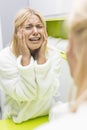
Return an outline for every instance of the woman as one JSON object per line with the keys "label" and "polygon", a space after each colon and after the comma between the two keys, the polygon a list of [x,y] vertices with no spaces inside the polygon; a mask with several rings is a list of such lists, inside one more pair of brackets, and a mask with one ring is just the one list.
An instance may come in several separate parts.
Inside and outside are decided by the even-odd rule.
{"label": "woman", "polygon": [[67,57],[70,69],[71,74],[73,78],[76,89],[76,94],[75,99],[67,104],[59,105],[61,106],[56,106],[53,108],[52,108],[50,117],[52,121],[50,123],[46,124],[41,127],[40,127],[35,130],[84,130],[82,129],[87,130],[87,56],[86,58],[87,52],[87,0],[81,0],[77,1],[74,7],[71,12],[70,16],[68,20],[69,30],[69,43],[67,49]]}
{"label": "woman", "polygon": [[49,47],[47,47],[47,38],[48,38],[46,30],[46,24],[44,19],[37,11],[27,8],[20,10],[16,17],[14,23],[14,31],[12,40],[10,46],[4,49],[0,52],[0,87],[3,91],[5,94],[4,113],[3,118],[12,118],[14,122],[18,123],[40,116],[47,115],[51,106],[53,105],[58,98],[58,93],[59,83],[58,79],[59,73],[59,69],[60,59],[58,51]]}

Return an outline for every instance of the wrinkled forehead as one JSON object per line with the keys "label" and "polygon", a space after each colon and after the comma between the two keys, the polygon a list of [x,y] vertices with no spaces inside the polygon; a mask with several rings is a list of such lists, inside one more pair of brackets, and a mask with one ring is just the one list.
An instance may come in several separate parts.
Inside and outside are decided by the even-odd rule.
{"label": "wrinkled forehead", "polygon": [[44,24],[41,20],[39,16],[33,14],[29,17],[27,17],[24,23],[24,25],[29,24],[42,24],[43,25]]}

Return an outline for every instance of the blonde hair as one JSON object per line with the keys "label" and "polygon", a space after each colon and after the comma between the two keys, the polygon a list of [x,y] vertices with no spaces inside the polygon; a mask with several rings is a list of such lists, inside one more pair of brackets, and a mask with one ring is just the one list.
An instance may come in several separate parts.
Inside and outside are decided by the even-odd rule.
{"label": "blonde hair", "polygon": [[30,18],[31,15],[35,15],[39,17],[41,21],[45,28],[46,28],[46,23],[44,17],[42,16],[41,15],[38,11],[28,8],[23,8],[25,9],[20,10],[15,18],[14,23],[14,30],[12,39],[11,44],[12,50],[15,56],[18,57],[19,55],[19,50],[17,40],[17,31],[20,26],[22,26],[22,24],[27,20],[25,19]]}
{"label": "blonde hair", "polygon": [[[76,44],[76,51],[75,55],[76,54],[78,58],[78,67],[76,71],[75,79],[74,80],[77,86],[77,88],[81,88],[79,89],[77,89],[77,93],[74,105],[73,105],[71,110],[74,111],[76,111],[80,104],[84,102],[85,101],[87,101],[87,56],[86,58],[87,52],[87,0],[77,0],[74,5],[68,18],[68,22],[69,32],[73,34],[74,35],[74,39],[77,41]],[[83,92],[79,93],[79,90]]]}

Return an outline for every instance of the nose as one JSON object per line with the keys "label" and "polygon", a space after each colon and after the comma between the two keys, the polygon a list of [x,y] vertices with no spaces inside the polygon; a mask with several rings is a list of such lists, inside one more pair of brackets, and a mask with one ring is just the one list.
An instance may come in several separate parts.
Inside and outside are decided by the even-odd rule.
{"label": "nose", "polygon": [[33,29],[33,33],[34,35],[38,34],[38,30],[34,25]]}

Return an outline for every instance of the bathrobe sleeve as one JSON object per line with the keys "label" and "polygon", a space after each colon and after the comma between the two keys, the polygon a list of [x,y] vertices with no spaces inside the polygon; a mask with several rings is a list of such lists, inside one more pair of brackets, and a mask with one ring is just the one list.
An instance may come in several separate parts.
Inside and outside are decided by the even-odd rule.
{"label": "bathrobe sleeve", "polygon": [[30,64],[26,66],[22,66],[21,63],[21,56],[20,56],[17,58],[13,55],[10,53],[8,49],[4,49],[4,50],[0,52],[0,87],[5,93],[5,94],[10,96],[15,100],[24,101],[35,100],[37,97],[37,92],[35,79],[34,66],[34,62],[32,57],[30,63]]}

